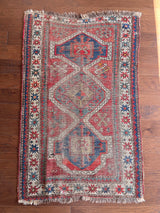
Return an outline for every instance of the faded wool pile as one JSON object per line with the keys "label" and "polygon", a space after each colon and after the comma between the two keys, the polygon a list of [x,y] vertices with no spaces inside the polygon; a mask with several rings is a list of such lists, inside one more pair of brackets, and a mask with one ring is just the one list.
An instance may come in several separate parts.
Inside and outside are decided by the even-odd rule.
{"label": "faded wool pile", "polygon": [[21,127],[19,153],[19,174],[18,197],[19,203],[37,205],[42,203],[53,202],[67,203],[82,200],[100,203],[104,202],[119,202],[124,203],[144,201],[143,196],[143,179],[142,154],[139,119],[137,71],[139,43],[139,23],[141,14],[137,12],[111,11],[78,15],[74,13],[65,14],[49,13],[42,11],[34,11],[30,10],[25,12],[23,40],[22,96],[21,117]]}

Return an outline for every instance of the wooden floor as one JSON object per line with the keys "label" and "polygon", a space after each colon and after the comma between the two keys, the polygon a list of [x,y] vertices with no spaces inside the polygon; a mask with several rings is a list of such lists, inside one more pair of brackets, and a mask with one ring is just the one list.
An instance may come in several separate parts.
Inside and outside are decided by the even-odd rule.
{"label": "wooden floor", "polygon": [[[15,212],[34,213],[38,212],[57,213],[116,213],[130,213],[134,212],[139,213],[160,213],[160,89],[158,68],[157,51],[155,25],[153,4],[152,0],[0,0],[0,212],[10,213]],[[103,205],[91,204],[87,202],[80,202],[69,205],[51,204],[47,206],[34,207],[18,205],[16,188],[17,182],[17,166],[19,125],[20,103],[21,73],[21,60],[22,38],[23,16],[23,11],[29,9],[33,9],[62,12],[67,11],[73,11],[83,13],[91,11],[104,10],[133,10],[142,12],[141,25],[141,42],[139,60],[139,88],[140,98],[141,120],[141,125],[143,144],[144,167],[145,173],[145,203],[128,205],[114,204],[107,204]]]}

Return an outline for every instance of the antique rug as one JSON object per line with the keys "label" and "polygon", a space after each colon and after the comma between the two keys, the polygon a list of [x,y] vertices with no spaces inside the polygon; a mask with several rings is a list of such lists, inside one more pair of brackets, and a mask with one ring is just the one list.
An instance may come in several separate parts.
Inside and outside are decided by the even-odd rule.
{"label": "antique rug", "polygon": [[143,194],[143,170],[142,153],[139,118],[137,69],[138,63],[139,40],[140,36],[139,30],[141,13],[137,12],[117,11],[94,12],[87,14],[66,13],[61,14],[27,10],[24,17],[23,49],[22,86],[22,99],[20,128],[19,164],[18,203],[38,205],[42,203],[53,202],[68,203],[80,200],[102,203],[108,202],[117,203],[136,203],[144,201]]}

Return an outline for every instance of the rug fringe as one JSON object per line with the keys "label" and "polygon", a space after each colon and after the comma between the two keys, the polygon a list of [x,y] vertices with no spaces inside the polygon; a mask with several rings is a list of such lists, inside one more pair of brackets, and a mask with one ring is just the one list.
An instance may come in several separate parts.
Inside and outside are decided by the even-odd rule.
{"label": "rug fringe", "polygon": [[142,14],[141,12],[131,11],[124,11],[114,10],[98,11],[93,11],[86,13],[83,14],[74,12],[56,13],[58,12],[45,12],[44,10],[40,11],[36,10],[34,11],[31,9],[25,11],[25,14],[32,14],[36,12],[44,14],[45,13],[49,15],[51,15],[61,17],[70,18],[81,19],[92,18],[100,16],[111,15],[120,15],[124,16],[122,15],[132,16],[136,16],[140,18]]}
{"label": "rug fringe", "polygon": [[83,195],[82,200],[87,201],[89,201],[93,203],[124,203],[122,204],[131,203],[136,203],[145,202],[144,198],[128,198],[130,197],[124,198],[100,198],[92,197],[84,196]]}
{"label": "rug fringe", "polygon": [[85,196],[75,196],[71,198],[55,198],[47,200],[33,200],[29,201],[23,200],[18,200],[18,203],[26,205],[36,205],[54,202],[58,202],[62,204],[69,204],[73,202],[77,202],[81,200],[84,201],[90,201],[92,203],[120,203],[124,204],[131,203],[138,203],[145,202],[144,198],[129,198],[131,197],[124,198],[118,197],[120,198],[101,198]]}

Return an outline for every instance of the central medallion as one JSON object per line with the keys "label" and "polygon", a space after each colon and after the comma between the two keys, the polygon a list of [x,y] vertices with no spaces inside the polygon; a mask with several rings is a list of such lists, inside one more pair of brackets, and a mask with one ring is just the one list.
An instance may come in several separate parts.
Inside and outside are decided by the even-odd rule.
{"label": "central medallion", "polygon": [[92,79],[89,76],[82,72],[79,72],[71,78],[63,83],[64,84],[56,88],[55,93],[55,99],[71,111],[77,114],[78,116],[83,117],[88,113],[94,109],[96,107],[103,101],[105,97],[105,93],[101,87]]}
{"label": "central medallion", "polygon": [[93,91],[83,82],[80,83],[75,85],[74,84],[72,90],[68,90],[67,93],[68,96],[78,108],[82,108],[87,105],[88,102],[92,100],[93,96]]}

